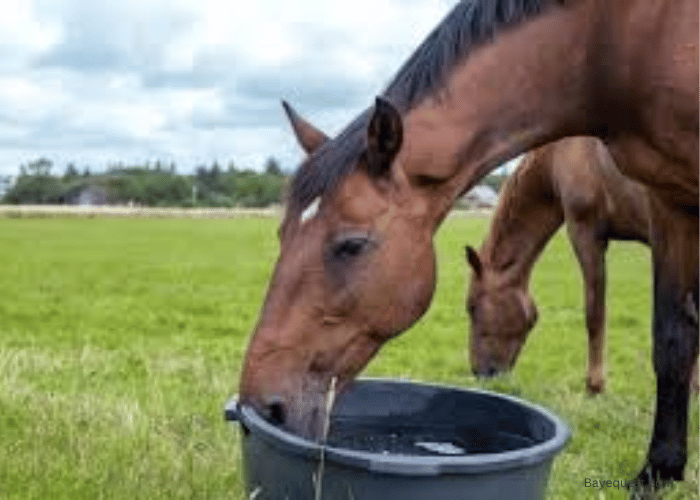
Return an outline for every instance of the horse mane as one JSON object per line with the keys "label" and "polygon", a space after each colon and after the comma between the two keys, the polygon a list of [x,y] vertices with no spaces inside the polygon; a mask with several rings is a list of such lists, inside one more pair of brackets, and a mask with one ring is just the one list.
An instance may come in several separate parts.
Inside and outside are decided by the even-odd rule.
{"label": "horse mane", "polygon": [[521,231],[524,226],[522,217],[526,214],[531,203],[537,203],[543,198],[554,200],[556,196],[551,176],[552,148],[555,143],[551,143],[538,149],[528,152],[514,171],[505,180],[500,189],[499,202],[491,218],[491,227],[481,249],[481,257],[487,261],[492,268],[502,270],[508,268],[522,252],[522,248],[516,248],[505,242],[513,239],[513,234]]}
{"label": "horse mane", "polygon": [[505,179],[500,189],[499,202],[493,214],[493,219],[506,218],[512,218],[512,214],[518,210],[524,186],[526,192],[528,187],[528,179],[532,174],[533,169],[541,167],[542,163],[536,155],[541,155],[543,151],[532,151],[527,153],[515,170]]}
{"label": "horse mane", "polygon": [[[513,26],[532,16],[536,15],[558,0],[463,0],[441,21],[404,64],[381,95],[387,99],[403,114],[428,96],[440,90],[459,61],[468,56],[471,50],[492,40],[502,29]],[[305,160],[292,180],[288,199],[290,212],[299,212],[318,196],[335,188],[341,179],[351,173],[366,148],[365,133],[371,110],[370,108],[364,111],[333,139],[328,141]]]}

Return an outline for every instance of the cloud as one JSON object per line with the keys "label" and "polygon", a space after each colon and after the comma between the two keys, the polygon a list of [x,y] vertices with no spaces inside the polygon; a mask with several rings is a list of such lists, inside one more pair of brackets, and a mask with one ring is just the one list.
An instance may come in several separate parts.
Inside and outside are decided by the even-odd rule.
{"label": "cloud", "polygon": [[34,67],[59,67],[87,73],[109,71],[147,70],[160,67],[168,62],[164,52],[170,44],[175,42],[179,36],[185,35],[191,30],[194,19],[193,13],[175,4],[159,1],[140,2],[128,1],[110,2],[75,0],[60,2],[61,7],[55,14],[62,28],[60,41],[35,60]]}
{"label": "cloud", "polygon": [[40,19],[32,8],[32,3],[24,0],[3,0],[2,13],[0,17],[0,66],[5,73],[21,71],[28,60],[43,52],[56,43],[60,36],[61,29],[59,23]]}
{"label": "cloud", "polygon": [[116,2],[80,0],[5,0],[0,26],[0,174],[16,173],[19,164],[41,154],[56,159],[57,163],[73,161],[99,171],[109,161],[152,161],[158,158],[177,161],[181,172],[191,170],[199,163],[234,160],[238,164],[260,168],[267,157],[276,156],[287,169],[295,166],[301,155],[279,105],[284,97],[331,136],[369,104],[419,42],[448,11],[454,0],[357,0],[350,2],[260,0],[249,2],[221,2],[217,0],[122,0]]}

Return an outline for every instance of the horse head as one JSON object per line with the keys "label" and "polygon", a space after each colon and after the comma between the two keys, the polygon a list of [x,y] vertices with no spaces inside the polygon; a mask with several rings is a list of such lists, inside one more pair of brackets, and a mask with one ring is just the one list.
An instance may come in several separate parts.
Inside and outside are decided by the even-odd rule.
{"label": "horse head", "polygon": [[471,246],[465,248],[467,261],[472,269],[472,278],[466,300],[466,308],[471,322],[470,345],[470,355],[472,371],[478,376],[490,376],[509,371],[514,364],[528,334],[537,321],[537,309],[526,288],[503,278],[502,274],[489,267]]}
{"label": "horse head", "polygon": [[[308,155],[295,179],[279,233],[281,249],[256,328],[251,338],[240,382],[240,401],[251,405],[270,420],[304,436],[318,436],[323,421],[326,393],[333,378],[339,391],[360,371],[385,342],[414,323],[429,306],[435,286],[435,260],[433,234],[438,224],[430,186],[419,186],[407,176],[401,152],[405,143],[401,116],[391,104],[378,98],[370,114],[365,114],[348,140],[347,134],[332,140],[298,115],[288,104],[284,106],[298,140]],[[343,141],[355,144],[353,154],[343,156],[337,152],[343,148]],[[330,181],[326,169],[345,168],[345,173]]]}

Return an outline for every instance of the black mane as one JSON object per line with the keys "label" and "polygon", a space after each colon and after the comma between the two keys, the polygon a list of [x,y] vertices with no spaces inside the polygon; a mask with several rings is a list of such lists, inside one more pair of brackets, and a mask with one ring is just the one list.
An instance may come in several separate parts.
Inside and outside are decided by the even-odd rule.
{"label": "black mane", "polygon": [[[467,56],[472,49],[493,39],[500,29],[516,24],[525,19],[541,12],[556,0],[463,0],[451,11],[423,42],[401,68],[382,95],[386,98],[403,114],[425,98],[441,88],[458,62]],[[288,209],[295,213],[303,209],[315,198],[337,186],[340,180],[352,171],[365,147],[365,133],[371,108],[364,111],[337,136],[324,144],[307,159],[292,180],[288,201]]]}

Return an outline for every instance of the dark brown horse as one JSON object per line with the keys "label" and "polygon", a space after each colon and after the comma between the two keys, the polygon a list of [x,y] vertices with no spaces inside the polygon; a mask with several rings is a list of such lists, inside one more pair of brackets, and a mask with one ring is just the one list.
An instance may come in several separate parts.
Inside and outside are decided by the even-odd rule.
{"label": "dark brown horse", "polygon": [[434,233],[458,196],[492,169],[518,154],[570,135],[594,135],[605,139],[620,171],[645,183],[650,189],[654,283],[653,357],[657,380],[656,418],[647,460],[634,484],[646,489],[683,476],[687,452],[688,385],[698,340],[698,0],[466,0],[457,6],[414,53],[375,104],[332,140],[290,112],[299,141],[309,154],[294,179],[280,233],[281,249],[256,328],[250,341],[240,381],[241,399],[291,430],[312,436],[320,433],[325,393],[333,379],[341,391],[387,340],[411,326],[428,308],[435,286]]}
{"label": "dark brown horse", "polygon": [[471,320],[470,339],[471,368],[477,376],[489,376],[510,370],[536,321],[537,310],[528,288],[532,268],[547,242],[564,223],[572,246],[581,267],[584,285],[586,320],[589,344],[586,384],[589,392],[598,393],[604,389],[605,289],[606,285],[605,254],[609,240],[632,240],[649,244],[649,211],[646,187],[620,174],[604,145],[594,137],[571,137],[548,144],[529,153],[518,168],[502,187],[499,205],[493,215],[489,232],[478,254],[472,247],[466,246],[467,259],[473,271],[465,306]]}

